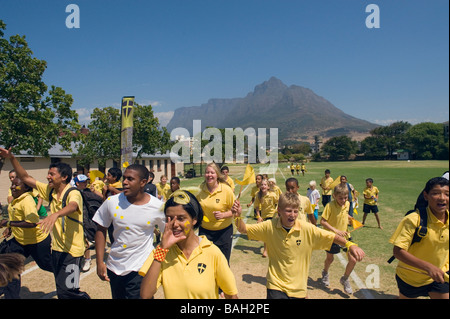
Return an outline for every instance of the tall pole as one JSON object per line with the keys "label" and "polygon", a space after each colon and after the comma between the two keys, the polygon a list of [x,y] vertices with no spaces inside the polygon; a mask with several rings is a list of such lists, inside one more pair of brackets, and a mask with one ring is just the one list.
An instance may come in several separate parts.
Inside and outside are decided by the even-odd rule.
{"label": "tall pole", "polygon": [[126,96],[122,98],[121,119],[121,168],[122,170],[132,163],[133,159],[133,124],[134,102],[134,96]]}

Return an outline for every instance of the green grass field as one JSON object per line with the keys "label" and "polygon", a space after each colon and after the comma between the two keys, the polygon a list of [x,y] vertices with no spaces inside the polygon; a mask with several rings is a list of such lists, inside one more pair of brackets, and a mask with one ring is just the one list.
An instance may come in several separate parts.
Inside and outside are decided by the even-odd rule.
{"label": "green grass field", "polygon": [[[392,247],[389,243],[389,239],[406,212],[414,207],[415,201],[429,179],[433,177],[440,176],[449,168],[449,163],[445,161],[375,161],[373,162],[313,162],[307,164],[307,172],[304,177],[295,175],[300,183],[300,194],[305,195],[310,180],[316,180],[319,185],[325,169],[330,169],[333,178],[343,175],[347,176],[349,181],[360,194],[359,199],[360,207],[355,218],[362,222],[362,205],[364,200],[362,194],[365,187],[365,180],[370,177],[374,179],[374,185],[378,187],[380,191],[379,201],[380,217],[383,230],[378,229],[374,215],[368,215],[365,227],[352,233],[353,239],[366,253],[366,258],[355,267],[355,272],[363,284],[367,283],[365,293],[359,291],[356,283],[352,282],[355,293],[353,298],[366,298],[368,295],[375,298],[395,298],[398,293],[394,276],[396,262],[390,265],[386,262],[392,256]],[[325,255],[323,251],[314,252],[310,269],[310,278],[309,293],[311,298],[346,298],[338,281],[344,269],[336,258],[330,270],[332,289],[321,288],[318,279],[321,275]],[[236,254],[245,252],[239,255],[239,263],[244,257],[246,263],[253,264],[261,263],[260,248],[263,244],[256,242],[251,242],[243,235],[237,242],[235,248]],[[275,177],[280,188],[284,191],[285,178],[292,177],[287,163],[280,163],[276,172],[267,172],[267,166],[261,165],[254,165],[256,173],[269,173],[269,177]],[[246,165],[229,165],[232,178],[242,178]],[[204,178],[199,177],[182,181],[182,187],[198,186]],[[241,201],[244,205],[250,202],[250,190],[251,186],[242,193]],[[374,281],[374,267],[379,270],[379,286]],[[247,223],[255,223],[250,215]],[[321,205],[320,213],[324,209]],[[236,194],[240,191],[237,187]],[[247,211],[252,215],[252,210]]]}

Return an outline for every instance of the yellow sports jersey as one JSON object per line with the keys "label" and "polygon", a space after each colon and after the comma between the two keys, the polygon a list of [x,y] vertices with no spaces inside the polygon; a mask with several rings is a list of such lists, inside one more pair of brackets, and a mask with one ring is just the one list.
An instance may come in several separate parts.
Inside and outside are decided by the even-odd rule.
{"label": "yellow sports jersey", "polygon": [[[375,197],[376,198],[379,193],[379,191],[377,187],[373,186],[371,189],[366,187],[363,193],[365,197],[364,204],[370,205],[373,206],[377,205],[377,201],[373,198],[371,197]],[[372,198],[368,199],[367,200],[366,196]]]}
{"label": "yellow sports jersey", "polygon": [[235,184],[233,180],[230,176],[228,176],[226,181],[229,185],[234,193],[235,190]]}
{"label": "yellow sports jersey", "polygon": [[[103,191],[103,187],[105,186],[105,183],[103,181],[99,180],[95,180],[91,185],[94,189],[96,191],[100,193],[104,192]],[[121,188],[120,186],[119,188]]]}
{"label": "yellow sports jersey", "polygon": [[284,292],[290,297],[301,298],[305,298],[307,294],[307,285],[311,255],[313,250],[329,250],[335,238],[335,234],[319,228],[311,224],[297,219],[294,227],[289,232],[282,227],[281,221],[279,217],[254,225],[246,225],[248,238],[254,240],[263,241],[267,246],[269,261],[269,267],[267,275],[267,288]]}
{"label": "yellow sports jersey", "polygon": [[[39,223],[39,216],[37,212],[36,204],[30,192],[27,192],[12,201],[8,207],[9,221],[24,221],[30,223]],[[11,227],[14,238],[22,245],[36,244],[41,242],[47,238],[48,234],[44,234],[39,227],[31,228]]]}
{"label": "yellow sports jersey", "polygon": [[[432,264],[439,268],[445,272],[449,271],[449,232],[448,209],[447,212],[447,220],[445,224],[440,221],[434,216],[429,208],[427,208],[428,215],[427,230],[427,235],[419,242],[411,245],[415,230],[419,226],[420,216],[418,212],[407,215],[400,223],[395,232],[390,239],[391,244],[407,251],[416,257]],[[434,281],[428,275],[419,273],[401,268],[397,268],[396,273],[400,278],[411,286],[418,287],[430,284]],[[420,272],[424,271],[399,261],[399,266],[409,268]]]}
{"label": "yellow sports jersey", "polygon": [[300,198],[300,203],[298,219],[305,221],[308,221],[308,216],[306,215],[313,215],[314,211],[314,210],[308,197],[298,194],[299,200]]}
{"label": "yellow sports jersey", "polygon": [[255,198],[255,197],[257,193],[258,191],[259,193],[259,187],[255,185],[255,186],[252,187],[251,192],[251,197],[254,198]]}
{"label": "yellow sports jersey", "polygon": [[[157,286],[163,286],[165,299],[219,299],[219,287],[228,295],[237,295],[237,290],[236,281],[234,276],[223,253],[211,242],[204,236],[200,236],[201,240],[199,246],[193,250],[188,260],[177,245],[172,246],[169,251],[164,262],[162,264]],[[139,272],[140,276],[145,276],[153,262],[153,251],[147,260],[144,264]]]}
{"label": "yellow sports jersey", "polygon": [[260,215],[262,219],[272,218],[277,215],[278,200],[278,196],[273,192],[269,192],[264,196],[260,198],[259,194],[255,197],[255,201],[254,206],[256,209],[260,211]]}
{"label": "yellow sports jersey", "polygon": [[341,231],[347,231],[348,227],[349,219],[348,220],[349,214],[348,216],[350,204],[347,200],[344,207],[341,207],[335,200],[327,204],[322,214],[322,218],[326,220],[330,225],[337,229]]}
{"label": "yellow sports jersey", "polygon": [[165,201],[169,198],[171,191],[170,185],[167,182],[164,186],[160,183],[157,183],[156,186],[158,193],[158,195],[162,196],[164,201]]}
{"label": "yellow sports jersey", "polygon": [[279,199],[280,195],[281,197],[282,191],[277,185],[273,185],[273,187],[272,191],[276,194],[278,199]]}
{"label": "yellow sports jersey", "polygon": [[[333,182],[334,181],[333,178],[329,177],[328,180],[326,177],[322,177],[320,185],[324,188],[326,188],[330,186]],[[333,191],[332,189],[328,190],[323,190],[322,193],[324,195],[332,195]]]}
{"label": "yellow sports jersey", "polygon": [[201,192],[196,196],[203,210],[204,215],[208,221],[203,220],[201,227],[202,227],[208,230],[221,230],[226,228],[232,224],[233,217],[217,220],[214,215],[213,212],[217,211],[224,212],[230,211],[234,203],[235,199],[234,193],[228,185],[221,183],[220,182],[218,188],[212,193],[210,193],[206,185],[201,186]]}
{"label": "yellow sports jersey", "polygon": [[[78,210],[64,217],[58,218],[53,228],[52,237],[52,250],[69,253],[73,257],[80,257],[84,255],[85,249],[84,245],[83,216],[83,202],[81,194],[79,191],[71,191],[67,199],[67,203],[76,202],[78,206]],[[63,191],[59,199],[54,191],[52,195],[53,199],[50,204],[50,210],[51,214],[60,211],[62,208],[62,200],[64,195],[71,186],[69,183]],[[49,197],[51,189],[48,185],[37,181],[36,186],[40,196],[44,200],[49,201]],[[68,217],[80,221],[77,222],[66,217]]]}

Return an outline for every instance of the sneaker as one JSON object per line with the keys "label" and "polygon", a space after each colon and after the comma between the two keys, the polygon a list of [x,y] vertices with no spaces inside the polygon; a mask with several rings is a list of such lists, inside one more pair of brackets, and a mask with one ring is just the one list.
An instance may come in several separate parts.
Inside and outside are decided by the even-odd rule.
{"label": "sneaker", "polygon": [[323,284],[327,287],[329,287],[330,283],[329,278],[329,273],[324,271],[323,269],[322,274],[322,278],[321,280]]}
{"label": "sneaker", "polygon": [[340,282],[343,286],[344,287],[344,291],[348,294],[353,294],[353,291],[348,278],[346,278],[343,276],[342,278],[341,276]]}
{"label": "sneaker", "polygon": [[84,272],[86,272],[90,270],[91,266],[91,259],[85,259],[83,264],[82,269],[81,271]]}

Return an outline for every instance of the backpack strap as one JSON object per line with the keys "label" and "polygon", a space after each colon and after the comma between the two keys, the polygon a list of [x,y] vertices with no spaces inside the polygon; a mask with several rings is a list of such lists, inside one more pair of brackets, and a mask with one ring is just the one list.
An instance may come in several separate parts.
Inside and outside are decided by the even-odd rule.
{"label": "backpack strap", "polygon": [[[62,201],[62,208],[65,208],[67,204],[67,200],[69,193],[75,190],[79,191],[78,188],[74,187],[72,187],[68,189],[64,195]],[[63,216],[62,219],[62,229],[64,233],[65,231],[65,217],[82,225],[84,224],[78,220],[75,219],[70,217],[71,216]],[[84,204],[84,201],[83,202]]]}
{"label": "backpack strap", "polygon": [[[421,241],[427,234],[427,226],[428,218],[427,207],[420,206],[419,208],[418,206],[419,214],[419,224],[416,228],[411,244],[412,245]],[[388,261],[389,265],[390,264],[396,259],[393,255]],[[413,211],[409,211],[406,215],[406,216],[410,214],[411,213],[416,212],[414,209]]]}
{"label": "backpack strap", "polygon": [[428,217],[427,208],[425,207],[419,207],[419,212],[420,218],[419,225],[416,229],[414,235],[411,245],[420,242],[427,234],[427,227]]}

